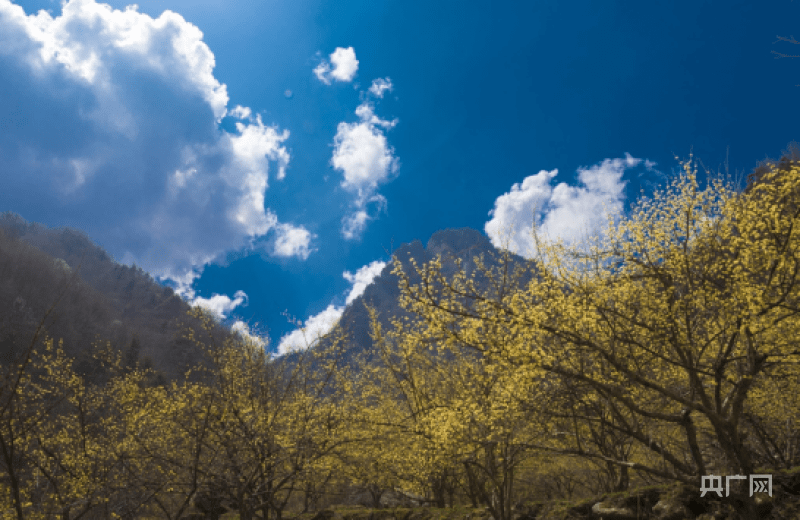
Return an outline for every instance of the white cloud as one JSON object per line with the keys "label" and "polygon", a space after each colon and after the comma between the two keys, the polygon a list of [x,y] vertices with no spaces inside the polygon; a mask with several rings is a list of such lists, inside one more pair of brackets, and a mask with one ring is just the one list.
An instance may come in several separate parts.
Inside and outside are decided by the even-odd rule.
{"label": "white cloud", "polygon": [[371,284],[375,277],[379,276],[386,265],[386,262],[380,261],[374,261],[369,264],[358,269],[355,274],[345,271],[342,276],[354,285],[346,299],[346,305],[348,305],[363,293],[367,286]]}
{"label": "white cloud", "polygon": [[241,105],[237,105],[231,110],[227,112],[227,115],[238,118],[243,120],[252,118],[252,110],[248,107],[242,107]]}
{"label": "white cloud", "polygon": [[[565,182],[551,187],[551,180],[557,175],[558,170],[547,171],[543,170],[524,179],[521,184],[514,184],[509,192],[496,199],[494,209],[488,213],[492,217],[485,225],[485,231],[496,247],[506,247],[513,252],[529,258],[534,257],[537,251],[531,232],[534,216],[539,225],[537,231],[547,240],[563,239],[566,244],[576,244],[587,238],[602,234],[606,228],[609,215],[619,215],[623,209],[625,183],[622,179],[625,169],[639,165],[642,161],[626,153],[626,158],[607,159],[591,168],[578,168],[578,178],[582,186],[569,186]],[[655,166],[655,162],[645,161],[645,167],[650,171]]]}
{"label": "white cloud", "polygon": [[329,78],[331,69],[329,64],[327,62],[323,61],[316,67],[313,70],[314,73],[319,80],[328,85],[332,84]]}
{"label": "white cloud", "polygon": [[389,174],[394,172],[396,168],[396,160],[385,136],[371,123],[362,121],[361,123],[339,123],[334,141],[334,150],[331,162],[335,169],[343,171],[344,179],[341,185],[346,189],[356,191],[360,198],[364,198],[366,192],[373,190],[378,184],[386,180]]}
{"label": "white cloud", "polygon": [[[186,281],[194,281],[194,270],[230,251],[241,250],[267,234],[274,235],[275,254],[308,257],[310,233],[298,226],[282,223],[273,211],[265,207],[270,177],[282,180],[291,157],[285,145],[289,132],[267,124],[248,107],[236,106],[228,112],[228,90],[214,77],[215,56],[204,42],[201,30],[170,10],[155,19],[131,7],[121,11],[91,0],[73,0],[63,5],[61,14],[54,17],[43,11],[30,16],[8,0],[0,0],[0,77],[15,79],[5,83],[0,111],[0,170],[17,172],[3,179],[0,205],[36,222],[80,227],[118,259],[136,263],[156,276],[171,277],[188,294]],[[353,68],[347,52],[336,54],[337,78]],[[222,131],[217,124],[225,116],[236,118],[235,132]]]}
{"label": "white cloud", "polygon": [[384,79],[382,78],[374,79],[369,89],[370,93],[379,98],[383,98],[385,91],[392,92],[393,86],[390,78],[388,77]]}
{"label": "white cloud", "polygon": [[99,4],[92,0],[74,0],[64,3],[61,16],[54,17],[41,9],[37,15],[26,16],[23,9],[7,0],[1,0],[0,11],[5,38],[0,41],[1,53],[15,56],[41,79],[62,66],[69,75],[87,85],[99,87],[96,92],[109,95],[105,102],[114,102],[114,66],[123,62],[141,72],[172,75],[181,80],[185,93],[200,95],[213,110],[214,115],[219,118],[223,117],[228,99],[225,85],[220,84],[213,75],[214,56],[202,40],[202,32],[195,26],[187,22],[178,14],[167,10],[157,20],[138,12],[135,6],[130,6],[124,11],[112,10],[107,4]]}
{"label": "white cloud", "polygon": [[365,228],[369,217],[366,210],[367,204],[374,202],[378,204],[378,211],[385,207],[386,199],[375,193],[379,185],[388,181],[390,176],[396,172],[399,166],[399,161],[394,155],[394,150],[389,145],[382,129],[391,129],[398,123],[397,119],[390,121],[381,119],[375,115],[373,106],[365,101],[355,111],[361,122],[355,123],[339,123],[334,140],[334,149],[331,163],[334,168],[343,172],[341,187],[355,194],[354,211],[343,218],[342,235],[347,240],[358,238]]}
{"label": "white cloud", "polygon": [[316,315],[309,318],[305,323],[302,329],[298,329],[284,336],[281,340],[278,347],[278,355],[282,355],[293,351],[304,350],[313,346],[317,343],[319,339],[332,330],[342,315],[344,308],[329,305],[325,310]]}
{"label": "white cloud", "polygon": [[215,294],[208,298],[196,297],[191,302],[193,306],[198,306],[210,312],[213,316],[219,320],[223,320],[233,309],[241,305],[246,306],[248,298],[244,291],[239,290],[234,295],[233,299],[224,295]]}
{"label": "white cloud", "polygon": [[244,339],[262,348],[266,348],[268,345],[268,339],[260,336],[253,333],[245,322],[238,320],[230,327],[232,331],[240,335]]}
{"label": "white cloud", "polygon": [[276,256],[287,257],[295,256],[306,259],[313,250],[309,249],[310,240],[317,235],[312,235],[308,230],[286,224],[281,224],[278,228],[278,236],[274,248],[274,253]]}
{"label": "white cloud", "polygon": [[282,355],[292,351],[301,350],[314,346],[320,338],[329,333],[338,322],[347,306],[365,291],[366,288],[381,272],[387,263],[380,261],[374,261],[358,269],[355,274],[345,270],[343,277],[353,285],[346,298],[345,306],[338,306],[331,304],[323,311],[309,318],[301,329],[296,330],[284,336],[281,340],[278,347],[278,355]]}
{"label": "white cloud", "polygon": [[374,108],[369,102],[364,102],[356,108],[355,114],[362,120],[362,125],[375,126],[379,126],[388,129],[392,129],[398,122],[398,118],[391,121],[379,119],[374,113]]}
{"label": "white cloud", "polygon": [[337,47],[335,51],[329,55],[330,61],[322,61],[313,71],[317,78],[327,85],[330,85],[332,80],[343,82],[349,82],[353,80],[357,71],[359,62],[356,57],[353,47],[343,48]]}
{"label": "white cloud", "polygon": [[351,240],[359,237],[366,227],[366,224],[369,219],[367,211],[363,209],[360,209],[342,218],[342,235],[346,240]]}
{"label": "white cloud", "polygon": [[[190,301],[194,299],[196,294],[192,286],[195,280],[196,280],[202,275],[202,267],[198,267],[173,276],[168,281],[168,285],[172,287],[176,294],[186,301]],[[131,264],[133,261],[131,258]]]}
{"label": "white cloud", "polygon": [[[371,220],[375,220],[381,212],[385,210],[387,206],[387,201],[385,197],[379,194],[375,194],[370,196],[366,200],[360,199],[356,199],[353,204],[354,210],[342,218],[341,235],[347,240],[351,240],[358,239],[366,228],[367,223]],[[373,212],[370,216],[370,208]]]}

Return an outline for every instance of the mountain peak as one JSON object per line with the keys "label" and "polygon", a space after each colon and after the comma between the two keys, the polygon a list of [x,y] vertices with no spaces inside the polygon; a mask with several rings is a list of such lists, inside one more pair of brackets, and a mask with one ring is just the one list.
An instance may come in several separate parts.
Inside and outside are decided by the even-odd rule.
{"label": "mountain peak", "polygon": [[492,248],[491,243],[488,238],[479,231],[467,227],[455,229],[448,229],[435,232],[429,240],[426,249],[428,253],[434,256],[445,252],[455,256],[461,256],[460,253],[469,249],[474,248],[485,250],[489,250]]}

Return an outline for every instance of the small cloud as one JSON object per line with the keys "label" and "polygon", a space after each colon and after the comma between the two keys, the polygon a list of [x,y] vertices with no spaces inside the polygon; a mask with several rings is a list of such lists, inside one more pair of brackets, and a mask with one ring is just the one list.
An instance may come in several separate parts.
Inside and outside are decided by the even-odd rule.
{"label": "small cloud", "polygon": [[386,265],[386,262],[380,261],[374,261],[369,264],[364,266],[357,270],[355,274],[345,271],[342,276],[354,285],[346,299],[346,305],[348,305],[363,293],[367,286],[371,284],[375,277],[379,276]]}
{"label": "small cloud", "polygon": [[369,89],[369,92],[373,95],[379,98],[383,98],[385,91],[392,92],[393,86],[390,78],[388,77],[384,79],[380,78],[373,80],[372,84]]}
{"label": "small cloud", "polygon": [[194,281],[198,279],[202,273],[203,267],[202,266],[189,270],[188,270],[180,274],[171,273],[171,275],[159,277],[160,281],[173,288],[176,294],[186,301],[190,301],[194,299],[195,293],[193,286]]}
{"label": "small cloud", "polygon": [[348,240],[352,240],[360,236],[366,227],[366,224],[369,217],[365,209],[360,209],[349,215],[346,215],[342,220],[342,230],[341,232],[343,237]]}
{"label": "small cloud", "polygon": [[293,92],[290,90],[288,89],[284,91],[284,95],[286,99],[291,99],[293,96]]}
{"label": "small cloud", "polygon": [[399,120],[395,119],[391,121],[379,119],[374,113],[374,107],[368,102],[364,102],[356,108],[355,113],[362,121],[371,125],[376,125],[387,129],[391,129],[397,124]]}
{"label": "small cloud", "polygon": [[198,306],[212,313],[213,316],[219,320],[224,320],[233,309],[241,305],[247,306],[248,297],[245,292],[240,290],[235,293],[233,299],[225,295],[215,294],[209,298],[196,297],[190,302],[194,306]]}
{"label": "small cloud", "polygon": [[275,256],[288,257],[296,256],[305,260],[313,250],[309,249],[310,240],[317,237],[304,228],[300,227],[296,227],[289,224],[279,224],[277,230],[278,235],[275,241],[274,252]]}
{"label": "small cloud", "polygon": [[334,138],[334,150],[331,162],[334,168],[343,172],[344,178],[341,184],[344,188],[358,193],[359,198],[365,198],[367,192],[374,190],[378,184],[386,180],[397,168],[397,162],[384,134],[371,123],[340,123],[337,128],[337,133]]}
{"label": "small cloud", "polygon": [[[342,219],[342,227],[341,232],[343,237],[347,240],[354,240],[359,238],[366,227],[368,221],[376,219],[379,214],[384,211],[387,205],[386,198],[380,194],[371,195],[366,201],[357,200],[355,203],[356,209],[350,215],[345,215]],[[368,210],[371,205],[375,210],[373,215],[369,214]]]}
{"label": "small cloud", "polygon": [[389,145],[383,129],[392,129],[397,123],[397,119],[390,121],[381,119],[375,115],[373,106],[365,101],[354,111],[361,121],[357,123],[339,123],[334,140],[334,150],[331,163],[334,168],[343,172],[344,180],[340,183],[343,188],[355,194],[355,211],[343,219],[342,235],[346,239],[356,239],[362,233],[369,218],[365,206],[371,202],[377,202],[380,206],[385,207],[386,199],[375,193],[379,185],[387,181],[399,168],[399,161],[394,155],[394,150]]}
{"label": "small cloud", "polygon": [[326,334],[331,331],[338,322],[344,310],[344,307],[337,307],[331,304],[323,311],[318,314],[313,316],[308,319],[302,329],[298,329],[284,336],[281,340],[278,347],[278,355],[282,355],[294,351],[304,350],[313,346]]}
{"label": "small cloud", "polygon": [[251,120],[252,116],[252,110],[248,107],[243,107],[240,105],[236,105],[233,109],[229,111],[227,115],[234,117],[241,120]]}
{"label": "small cloud", "polygon": [[296,330],[284,336],[281,340],[278,347],[278,355],[283,355],[289,352],[301,350],[312,347],[335,327],[347,306],[365,291],[366,287],[372,283],[375,277],[379,276],[386,263],[381,261],[374,261],[358,269],[355,274],[345,270],[343,277],[353,285],[347,296],[345,306],[338,306],[331,304],[323,311],[309,318],[301,329]]}
{"label": "small cloud", "polygon": [[332,80],[343,82],[349,82],[353,80],[357,71],[359,62],[356,57],[353,47],[344,48],[339,47],[329,56],[330,60],[321,62],[313,71],[317,78],[327,85],[330,85]]}
{"label": "small cloud", "polygon": [[318,79],[327,85],[332,84],[329,78],[329,74],[331,69],[328,63],[324,61],[312,70]]}

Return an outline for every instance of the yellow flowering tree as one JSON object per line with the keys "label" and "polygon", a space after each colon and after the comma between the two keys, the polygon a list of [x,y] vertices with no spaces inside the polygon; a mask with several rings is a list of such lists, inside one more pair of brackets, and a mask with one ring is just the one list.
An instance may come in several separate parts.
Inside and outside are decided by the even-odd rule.
{"label": "yellow flowering tree", "polygon": [[[416,271],[421,280],[419,288],[429,300],[441,304],[441,308],[417,306],[409,295],[411,288],[399,261],[395,266],[404,295],[402,304],[419,317],[415,320],[392,320],[392,329],[384,335],[375,313],[371,309],[373,338],[381,353],[380,377],[376,378],[375,386],[381,394],[397,403],[396,427],[412,433],[425,443],[415,452],[420,475],[427,475],[433,491],[442,492],[445,483],[442,479],[459,475],[472,497],[486,505],[496,519],[511,518],[515,494],[514,481],[516,470],[531,454],[531,442],[548,429],[538,385],[543,373],[532,366],[512,366],[495,354],[514,338],[492,320],[496,310],[470,297],[476,292],[474,281],[457,272],[453,284],[464,290],[445,302],[441,294],[448,282],[432,274],[442,268],[438,258]],[[507,255],[493,271],[478,257],[475,265],[495,283],[494,287],[501,300],[509,295],[520,273],[509,273],[509,259]],[[481,326],[468,331],[448,318],[480,311],[488,318]]]}
{"label": "yellow flowering tree", "polygon": [[[576,389],[568,415],[575,425],[560,445],[544,437],[534,446],[567,455],[577,455],[661,478],[699,484],[699,476],[714,472],[753,474],[755,446],[744,420],[746,407],[763,381],[777,377],[782,367],[797,362],[798,300],[798,199],[800,167],[772,171],[745,193],[737,193],[715,180],[702,190],[689,161],[680,176],[665,190],[639,202],[630,215],[609,223],[607,237],[587,249],[540,241],[535,277],[524,288],[478,292],[468,277],[458,274],[448,282],[435,262],[422,269],[420,283],[401,282],[408,307],[425,320],[430,335],[450,344],[466,345],[480,352],[486,361],[510,367],[529,367],[562,379]],[[603,449],[609,440],[623,451]],[[490,331],[493,342],[480,341]]]}
{"label": "yellow flowering tree", "polygon": [[[212,345],[208,352],[212,360],[213,390],[219,403],[219,414],[212,423],[208,442],[220,448],[219,458],[207,470],[212,490],[224,497],[237,509],[242,520],[250,520],[259,510],[264,518],[272,514],[280,519],[293,494],[301,492],[312,472],[319,475],[329,459],[350,440],[341,424],[349,419],[350,407],[341,394],[346,386],[337,363],[339,342],[335,342],[328,351],[311,350],[301,353],[296,364],[286,365],[270,358],[262,346],[245,338],[238,338],[218,347]],[[212,318],[196,308],[197,317],[204,321]]]}

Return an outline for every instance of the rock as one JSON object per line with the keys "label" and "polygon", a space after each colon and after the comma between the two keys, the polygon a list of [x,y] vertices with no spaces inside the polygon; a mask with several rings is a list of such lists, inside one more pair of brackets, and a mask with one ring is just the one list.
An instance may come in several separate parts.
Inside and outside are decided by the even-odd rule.
{"label": "rock", "polygon": [[681,502],[674,498],[663,498],[657,502],[653,508],[653,510],[657,520],[682,520],[685,518],[689,517],[689,513]]}
{"label": "rock", "polygon": [[373,506],[373,500],[371,495],[368,491],[361,490],[351,493],[344,501],[343,505],[352,506],[358,506],[362,507],[369,508]]}
{"label": "rock", "polygon": [[623,507],[618,507],[605,502],[598,502],[592,506],[591,511],[594,516],[603,520],[635,520],[636,517],[631,510]]}
{"label": "rock", "polygon": [[396,508],[412,508],[422,506],[425,502],[425,497],[401,490],[386,490],[381,497],[380,502],[381,507]]}

